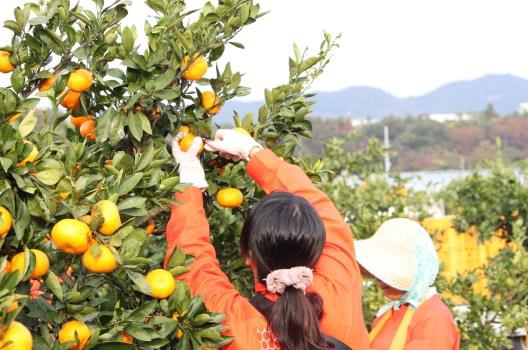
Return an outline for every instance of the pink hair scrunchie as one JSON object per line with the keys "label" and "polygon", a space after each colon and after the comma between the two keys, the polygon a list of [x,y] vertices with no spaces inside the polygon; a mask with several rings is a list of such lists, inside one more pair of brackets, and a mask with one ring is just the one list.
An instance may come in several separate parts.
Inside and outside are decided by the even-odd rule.
{"label": "pink hair scrunchie", "polygon": [[291,286],[304,292],[306,291],[307,287],[311,285],[313,281],[313,273],[311,268],[301,266],[299,267],[293,267],[289,269],[281,269],[270,272],[265,279],[267,290],[274,293],[283,294],[286,287]]}

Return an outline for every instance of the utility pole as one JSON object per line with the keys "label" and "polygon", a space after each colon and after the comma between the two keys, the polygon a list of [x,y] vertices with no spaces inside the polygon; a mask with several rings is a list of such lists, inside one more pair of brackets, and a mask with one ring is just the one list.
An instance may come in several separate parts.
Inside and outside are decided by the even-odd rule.
{"label": "utility pole", "polygon": [[384,146],[385,150],[384,161],[385,173],[389,173],[390,171],[391,164],[389,154],[389,149],[390,145],[389,140],[389,129],[387,125],[385,125],[384,128]]}

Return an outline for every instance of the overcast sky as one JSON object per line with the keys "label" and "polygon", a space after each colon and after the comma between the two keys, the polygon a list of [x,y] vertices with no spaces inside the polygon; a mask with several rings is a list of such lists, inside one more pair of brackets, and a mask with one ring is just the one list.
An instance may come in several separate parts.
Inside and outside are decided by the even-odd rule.
{"label": "overcast sky", "polygon": [[[332,62],[326,72],[314,86],[315,90],[335,90],[354,85],[365,85],[381,88],[400,97],[424,94],[450,81],[472,79],[488,74],[511,74],[528,78],[528,52],[526,22],[528,11],[528,1],[521,0],[292,0],[261,0],[260,5],[271,12],[256,23],[246,28],[236,40],[246,45],[246,50],[230,49],[228,55],[234,69],[246,73],[243,83],[254,90],[249,99],[261,99],[263,88],[283,83],[287,76],[287,57],[291,53],[292,43],[296,42],[302,46],[318,47],[324,29],[333,33],[342,33],[341,48],[336,51]],[[149,13],[142,0],[133,0],[129,21],[141,27],[145,14]],[[26,1],[2,0],[0,22],[13,17],[13,9]],[[10,37],[7,29],[0,29],[0,46],[8,44]],[[188,0],[189,8],[199,7],[205,2],[201,0]],[[81,4],[91,4],[90,0],[80,0]],[[0,78],[0,84],[5,86],[5,79]]]}

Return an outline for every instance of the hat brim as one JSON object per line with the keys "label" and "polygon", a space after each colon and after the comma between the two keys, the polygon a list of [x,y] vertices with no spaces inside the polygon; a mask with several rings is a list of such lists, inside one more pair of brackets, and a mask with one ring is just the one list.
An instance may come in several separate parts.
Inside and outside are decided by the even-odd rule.
{"label": "hat brim", "polygon": [[411,289],[413,281],[414,269],[412,257],[408,257],[397,249],[388,246],[371,238],[363,240],[355,240],[354,243],[356,255],[356,259],[359,265],[373,276],[388,285],[398,290],[407,291]]}

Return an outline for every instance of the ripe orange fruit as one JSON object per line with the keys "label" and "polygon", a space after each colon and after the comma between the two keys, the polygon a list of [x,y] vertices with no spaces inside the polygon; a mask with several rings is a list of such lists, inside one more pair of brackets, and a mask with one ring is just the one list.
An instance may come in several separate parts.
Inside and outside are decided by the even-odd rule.
{"label": "ripe orange fruit", "polygon": [[[32,336],[29,330],[21,323],[16,321],[12,321],[7,328],[4,333],[0,337],[0,348],[3,350],[31,350],[33,346]],[[8,343],[10,345],[3,345]]]}
{"label": "ripe orange fruit", "polygon": [[84,122],[83,122],[80,128],[80,135],[84,138],[88,138],[92,141],[95,141],[96,137],[96,124],[94,120],[88,120]]}
{"label": "ripe orange fruit", "polygon": [[51,238],[54,244],[61,250],[69,254],[82,254],[88,250],[92,241],[91,231],[89,226],[82,221],[74,219],[63,219],[54,225],[51,234]]}
{"label": "ripe orange fruit", "polygon": [[63,200],[67,199],[71,192],[67,191],[64,191],[59,193],[59,197]]}
{"label": "ripe orange fruit", "polygon": [[177,340],[178,339],[181,339],[183,335],[183,331],[179,328],[178,329],[175,336]]}
{"label": "ripe orange fruit", "polygon": [[11,228],[12,226],[12,217],[10,213],[5,207],[1,206],[0,207],[0,239],[3,239],[7,234]]}
{"label": "ripe orange fruit", "polygon": [[8,123],[11,124],[13,124],[21,115],[21,113],[17,113],[12,115],[8,118]]}
{"label": "ripe orange fruit", "polygon": [[33,146],[33,148],[29,155],[21,161],[16,164],[17,167],[22,167],[26,165],[27,163],[32,162],[30,163],[34,162],[34,161],[37,156],[39,152],[38,148],[31,142],[26,140],[22,140],[25,144],[29,144]]}
{"label": "ripe orange fruit", "polygon": [[99,216],[103,217],[103,223],[99,226],[97,230],[102,234],[108,236],[113,235],[118,228],[121,224],[121,220],[119,210],[116,205],[112,201],[106,200],[101,200],[92,207],[91,212],[92,217]]}
{"label": "ripe orange fruit", "polygon": [[[180,149],[185,152],[191,147],[193,141],[196,136],[194,134],[190,133],[189,133],[183,137],[180,141],[179,146],[180,144]],[[198,154],[200,154],[203,152],[204,148],[204,145],[202,140]]]}
{"label": "ripe orange fruit", "polygon": [[[35,249],[31,249],[31,251],[35,256],[36,259],[34,268],[30,276],[31,279],[35,279],[40,277],[46,274],[49,270],[50,263],[48,258],[46,254],[39,250]],[[17,269],[19,272],[19,277],[23,276],[24,270],[25,260],[25,256],[24,252],[20,252],[14,256],[11,261],[11,269],[13,273]]]}
{"label": "ripe orange fruit", "polygon": [[149,218],[147,221],[147,225],[145,229],[148,235],[153,233],[155,229],[155,225],[153,220],[151,219],[153,218]]}
{"label": "ripe orange fruit", "polygon": [[221,190],[217,194],[216,199],[219,205],[226,208],[234,208],[240,206],[244,198],[242,193],[239,189],[233,188],[226,188]]}
{"label": "ripe orange fruit", "polygon": [[92,216],[90,215],[85,215],[81,217],[81,221],[82,221],[88,225],[91,225],[92,221]]}
{"label": "ripe orange fruit", "polygon": [[65,93],[61,94],[62,99],[61,100],[61,105],[66,108],[72,110],[78,109],[80,106],[80,99],[81,93],[73,91],[74,90],[67,90]]}
{"label": "ripe orange fruit", "polygon": [[201,103],[202,107],[206,110],[208,114],[213,115],[217,114],[221,109],[221,100],[217,97],[215,93],[211,91],[206,91],[202,93],[202,98]]}
{"label": "ripe orange fruit", "polygon": [[0,51],[0,72],[4,73],[8,73],[13,71],[15,67],[14,66],[11,62],[10,59],[10,53],[6,51]]}
{"label": "ripe orange fruit", "polygon": [[93,83],[93,76],[91,72],[85,69],[77,69],[71,73],[67,83],[68,88],[74,91],[79,93],[83,92],[91,87]]}
{"label": "ripe orange fruit", "polygon": [[407,193],[405,188],[401,187],[396,190],[396,194],[399,196],[406,196]]}
{"label": "ripe orange fruit", "polygon": [[134,338],[127,333],[123,331],[121,333],[120,331],[121,338],[123,343],[132,344],[134,343]]}
{"label": "ripe orange fruit", "polygon": [[239,127],[234,128],[233,130],[249,136],[251,136],[251,135],[246,129]]}
{"label": "ripe orange fruit", "polygon": [[114,271],[117,267],[117,262],[115,256],[111,250],[107,246],[99,244],[100,253],[96,256],[92,253],[90,249],[84,253],[82,258],[83,264],[87,270],[96,273],[109,273]]}
{"label": "ripe orange fruit", "polygon": [[184,126],[186,125],[182,126],[179,128],[179,132],[188,133],[192,132],[191,131],[190,127],[188,126]]}
{"label": "ripe orange fruit", "polygon": [[80,116],[76,117],[72,116],[70,117],[70,121],[75,127],[80,128],[84,122],[91,120],[94,120],[94,117],[91,115],[83,115],[85,116]]}
{"label": "ripe orange fruit", "polygon": [[188,54],[183,59],[180,64],[181,69],[184,70],[183,77],[187,80],[195,81],[199,80],[204,76],[207,71],[208,67],[208,62],[203,56],[197,54],[193,56],[192,63]]}
{"label": "ripe orange fruit", "polygon": [[39,85],[39,90],[40,92],[44,92],[50,89],[53,85],[56,79],[55,75],[51,77],[46,79]]}
{"label": "ripe orange fruit", "polygon": [[[72,345],[68,350],[82,350],[86,345],[90,337],[90,331],[87,325],[83,322],[75,320],[66,322],[59,331],[59,341],[61,345],[70,341]],[[75,334],[77,334],[79,344],[77,345]]]}
{"label": "ripe orange fruit", "polygon": [[183,310],[183,312],[181,314],[176,311],[173,313],[171,318],[174,320],[178,320],[178,317],[183,316],[185,316],[187,312],[187,310]]}
{"label": "ripe orange fruit", "polygon": [[6,309],[6,312],[9,313],[15,311],[17,308],[18,310],[19,305],[17,301],[13,301]]}
{"label": "ripe orange fruit", "polygon": [[174,278],[170,272],[166,270],[162,269],[156,269],[149,272],[146,276],[146,280],[149,285],[151,289],[151,297],[159,299],[164,299],[171,295],[175,289],[176,285]]}
{"label": "ripe orange fruit", "polygon": [[7,273],[11,272],[11,265],[9,261],[7,260],[6,259],[6,263],[4,268],[2,272],[1,270],[2,273]]}

